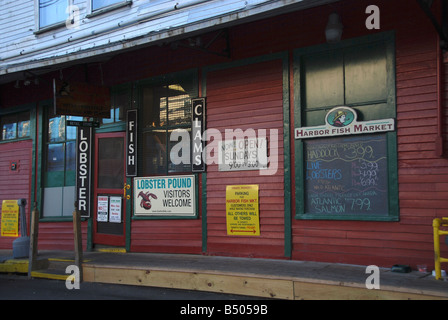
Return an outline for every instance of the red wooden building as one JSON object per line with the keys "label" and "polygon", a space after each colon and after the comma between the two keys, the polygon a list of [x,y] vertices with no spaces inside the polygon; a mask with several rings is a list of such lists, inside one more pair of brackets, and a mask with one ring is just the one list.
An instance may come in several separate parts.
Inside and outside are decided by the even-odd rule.
{"label": "red wooden building", "polygon": [[[174,37],[168,41],[54,65],[46,70],[39,68],[39,84],[23,85],[24,81],[3,81],[0,85],[0,118],[3,134],[0,144],[0,200],[25,197],[28,201],[27,214],[35,201],[40,211],[39,250],[73,250],[72,215],[75,196],[76,156],[76,127],[69,125],[68,120],[90,120],[81,116],[53,114],[53,79],[63,78],[69,81],[103,85],[111,90],[111,117],[100,119],[100,126],[93,129],[90,218],[82,220],[84,247],[93,250],[101,246],[123,247],[129,252],[160,252],[302,260],[385,266],[408,264],[415,268],[419,264],[433,265],[432,219],[448,215],[448,165],[446,144],[447,68],[442,1],[435,1],[430,7],[426,1],[392,0],[342,0],[305,7],[291,7],[197,32]],[[216,163],[207,164],[205,172],[192,173],[191,166],[173,162],[169,155],[179,140],[171,141],[173,129],[191,130],[191,98],[206,97],[206,128],[209,135],[225,137],[226,130],[252,130],[259,135],[266,132],[270,174],[261,174],[262,170],[234,170],[222,168]],[[191,199],[195,204],[192,214],[140,214],[141,198],[137,198],[137,179],[177,178],[189,176],[193,183]],[[226,186],[258,185],[259,235],[235,235],[227,231]],[[351,126],[393,119],[391,130],[380,131],[372,125],[371,131],[350,135],[336,134],[303,139],[295,137],[295,130],[332,125],[330,111],[345,105],[356,114]],[[126,110],[138,110],[137,149],[137,177],[126,176]],[[325,32],[331,13],[337,13],[343,26],[341,40],[327,42]],[[102,205],[100,197],[106,197],[106,213],[111,214],[110,203],[120,198],[119,223],[99,219]],[[10,249],[13,238],[1,237],[0,249]],[[210,44],[206,47],[193,45],[192,41]],[[13,162],[18,164],[17,170],[10,169]]]}

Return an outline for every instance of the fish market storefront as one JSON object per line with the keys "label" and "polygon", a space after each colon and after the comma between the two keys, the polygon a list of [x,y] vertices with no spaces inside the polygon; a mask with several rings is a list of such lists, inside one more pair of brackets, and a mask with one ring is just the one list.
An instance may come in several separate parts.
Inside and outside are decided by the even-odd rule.
{"label": "fish market storefront", "polygon": [[[3,181],[11,180],[16,174],[8,165],[17,160],[30,168],[22,171],[30,204],[36,202],[40,212],[39,249],[73,250],[72,215],[75,199],[81,212],[84,248],[91,250],[107,247],[133,252],[181,253],[333,262],[379,266],[433,264],[432,219],[448,215],[445,115],[444,80],[446,62],[440,36],[418,1],[346,1],[300,1],[293,5],[225,24],[218,28],[205,28],[187,36],[177,36],[153,45],[140,46],[68,65],[42,74],[40,84],[14,88],[15,82],[1,84],[2,160],[9,167],[0,169]],[[59,79],[73,89],[105,92],[101,104],[87,113],[86,109],[54,102],[64,98],[61,85],[53,95],[53,79]],[[30,130],[27,136],[8,138],[9,126],[20,121],[25,111]],[[434,16],[441,17],[441,7],[434,3]],[[10,240],[2,236],[1,248],[8,248]],[[0,195],[3,200],[10,196],[3,188]],[[11,150],[28,150],[16,156]]]}

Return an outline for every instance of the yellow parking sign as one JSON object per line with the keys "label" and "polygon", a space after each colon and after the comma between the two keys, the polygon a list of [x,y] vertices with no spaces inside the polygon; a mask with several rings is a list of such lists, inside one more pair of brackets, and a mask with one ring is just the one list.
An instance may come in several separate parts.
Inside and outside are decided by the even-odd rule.
{"label": "yellow parking sign", "polygon": [[255,236],[260,235],[259,216],[259,212],[258,185],[232,185],[230,186],[226,186],[226,211],[227,233],[229,235],[234,235]]}
{"label": "yellow parking sign", "polygon": [[1,221],[1,236],[18,237],[18,230],[19,212],[19,208],[17,200],[2,200]]}

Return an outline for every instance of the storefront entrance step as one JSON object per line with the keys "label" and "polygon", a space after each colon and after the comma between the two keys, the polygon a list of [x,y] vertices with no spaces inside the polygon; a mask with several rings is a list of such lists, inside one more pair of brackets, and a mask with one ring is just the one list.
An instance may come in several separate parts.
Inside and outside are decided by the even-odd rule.
{"label": "storefront entrance step", "polygon": [[126,253],[126,249],[121,247],[98,247],[100,248],[95,248],[95,251],[98,252],[115,253]]}
{"label": "storefront entrance step", "polygon": [[[6,260],[2,263],[0,263],[0,273],[28,273],[29,264],[29,260],[27,259],[15,259],[11,258],[13,259],[8,259]],[[35,265],[37,269],[42,269],[47,268],[49,264],[48,259],[38,259]]]}
{"label": "storefront entrance step", "polygon": [[39,270],[33,271],[31,273],[31,277],[34,278],[40,278],[56,280],[66,280],[69,275],[65,273],[65,270],[57,269],[41,269],[43,270]]}

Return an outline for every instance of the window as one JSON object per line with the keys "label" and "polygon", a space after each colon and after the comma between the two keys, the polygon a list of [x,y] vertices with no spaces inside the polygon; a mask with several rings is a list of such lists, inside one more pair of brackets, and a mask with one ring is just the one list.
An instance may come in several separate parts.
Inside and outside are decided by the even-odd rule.
{"label": "window", "polygon": [[71,216],[74,208],[75,192],[76,143],[77,128],[65,125],[67,120],[83,120],[83,117],[69,116],[63,116],[55,115],[51,112],[49,112],[46,123],[45,144],[44,191],[44,208],[43,213],[44,217],[52,217]]}
{"label": "window", "polygon": [[23,112],[15,114],[2,116],[0,119],[0,123],[2,131],[1,140],[3,141],[19,139],[28,138],[30,137],[30,112]]}
{"label": "window", "polygon": [[39,9],[38,13],[39,19],[39,28],[42,28],[54,25],[63,22],[65,22],[68,16],[68,12],[66,12],[69,2],[68,0],[38,0]]}
{"label": "window", "polygon": [[[190,161],[186,163],[174,164],[170,157],[170,153],[173,147],[179,143],[182,143],[180,150],[189,151],[190,146],[189,141],[180,140],[174,141],[170,141],[170,137],[172,132],[177,129],[185,129],[191,136],[191,98],[197,97],[197,91],[195,77],[190,73],[178,78],[174,76],[166,77],[158,83],[154,82],[142,85],[140,89],[142,128],[140,148],[142,175],[166,174],[171,173],[191,172],[191,166]],[[186,155],[178,154],[181,157]]]}
{"label": "window", "polygon": [[[349,135],[295,140],[296,194],[296,218],[302,219],[355,220],[398,221],[397,137],[395,131],[386,133]],[[395,92],[394,37],[390,32],[373,36],[354,39],[333,44],[295,50],[295,91],[295,127],[308,127],[324,125],[327,113],[335,107],[347,106],[355,110],[359,121],[367,121],[392,118],[396,118]]]}
{"label": "window", "polygon": [[127,3],[127,1],[121,0],[92,0],[92,11],[93,11],[106,7],[116,4],[123,3]]}
{"label": "window", "polygon": [[116,90],[111,93],[111,103],[112,105],[110,111],[110,118],[102,118],[102,124],[112,124],[121,122],[126,119],[126,110],[128,110],[131,104],[131,98],[129,89],[124,89],[120,90]]}
{"label": "window", "polygon": [[391,105],[391,91],[394,73],[390,65],[391,48],[389,44],[383,41],[382,41],[301,55],[300,60],[302,90],[301,94],[302,102],[301,108],[303,112],[305,125],[309,126],[319,124],[323,121],[322,115],[333,107],[345,105],[358,108],[358,115],[364,120],[379,118],[395,117],[395,105]]}

